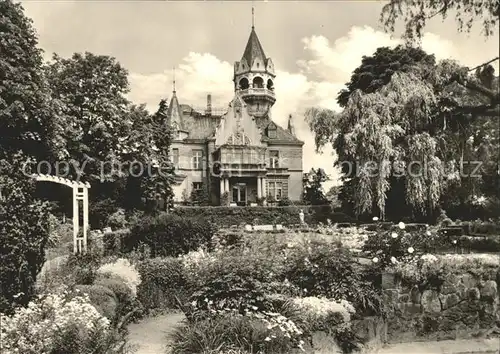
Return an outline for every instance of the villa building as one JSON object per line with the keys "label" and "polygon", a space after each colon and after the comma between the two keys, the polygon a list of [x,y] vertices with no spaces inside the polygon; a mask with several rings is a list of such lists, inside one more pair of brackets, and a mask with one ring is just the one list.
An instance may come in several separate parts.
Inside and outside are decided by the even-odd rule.
{"label": "villa building", "polygon": [[288,125],[285,129],[276,124],[271,118],[271,109],[276,100],[274,86],[275,68],[271,59],[266,56],[253,26],[241,60],[234,63],[234,98],[222,112],[212,109],[212,97],[208,94],[206,108],[203,112],[188,105],[180,104],[174,87],[173,93],[168,110],[168,121],[174,134],[174,140],[171,147],[171,154],[176,170],[174,190],[175,202],[180,202],[189,197],[193,190],[203,189],[206,193],[212,205],[218,205],[227,198],[232,205],[252,205],[262,199],[275,200],[286,198],[292,201],[300,201],[303,190],[303,141],[299,140],[295,134],[291,116],[288,117]]}

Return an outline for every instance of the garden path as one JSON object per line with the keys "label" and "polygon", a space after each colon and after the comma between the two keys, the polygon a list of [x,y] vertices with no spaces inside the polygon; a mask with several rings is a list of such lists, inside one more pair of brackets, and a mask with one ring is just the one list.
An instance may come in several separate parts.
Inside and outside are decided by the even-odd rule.
{"label": "garden path", "polygon": [[164,354],[167,341],[167,337],[180,322],[184,319],[184,315],[180,313],[171,313],[144,319],[138,323],[129,324],[129,343],[137,349],[136,354]]}

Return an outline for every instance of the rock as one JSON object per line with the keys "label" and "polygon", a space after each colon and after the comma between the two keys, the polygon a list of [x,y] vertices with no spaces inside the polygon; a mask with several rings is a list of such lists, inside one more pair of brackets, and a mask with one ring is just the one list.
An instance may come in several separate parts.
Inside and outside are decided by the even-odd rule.
{"label": "rock", "polygon": [[245,231],[252,231],[252,226],[250,225],[245,225]]}
{"label": "rock", "polygon": [[476,278],[473,275],[469,274],[464,274],[461,279],[461,283],[465,285],[468,288],[472,288],[477,286],[478,282]]}
{"label": "rock", "polygon": [[437,313],[441,311],[441,303],[439,299],[438,293],[434,290],[425,290],[422,294],[421,302],[422,308],[424,312],[428,312]]}
{"label": "rock", "polygon": [[443,308],[444,309],[448,309],[452,307],[457,305],[460,301],[460,299],[458,295],[454,293],[453,294],[443,295],[442,296],[441,300]]}
{"label": "rock", "polygon": [[382,289],[391,289],[396,287],[396,278],[394,274],[392,273],[383,273],[382,276]]}
{"label": "rock", "polygon": [[480,297],[480,292],[478,288],[474,287],[467,290],[467,298],[471,300],[478,300]]}
{"label": "rock", "polygon": [[481,298],[486,300],[490,300],[494,301],[497,297],[498,292],[497,289],[497,284],[494,280],[489,280],[484,283],[484,285],[481,289],[480,294]]}
{"label": "rock", "polygon": [[400,309],[403,313],[404,314],[414,315],[419,314],[422,312],[422,306],[419,304],[415,304],[410,302],[408,303],[404,303],[400,304],[401,306],[399,307]]}
{"label": "rock", "polygon": [[408,294],[401,294],[400,296],[399,294],[399,297],[398,301],[404,303],[406,303],[410,301],[410,295]]}
{"label": "rock", "polygon": [[457,286],[460,280],[456,275],[449,275],[445,280],[441,288],[441,294],[447,295],[448,294],[455,293],[457,290]]}
{"label": "rock", "polygon": [[420,304],[421,300],[421,294],[419,289],[418,286],[415,285],[411,290],[410,295],[411,301],[416,304]]}
{"label": "rock", "polygon": [[331,354],[341,354],[342,350],[338,346],[334,338],[326,333],[324,332],[314,332],[312,335],[313,348],[319,352],[327,352]]}

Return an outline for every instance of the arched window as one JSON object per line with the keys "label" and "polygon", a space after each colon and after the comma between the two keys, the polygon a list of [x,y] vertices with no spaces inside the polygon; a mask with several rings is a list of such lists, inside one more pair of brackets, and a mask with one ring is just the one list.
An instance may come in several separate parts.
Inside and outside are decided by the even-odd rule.
{"label": "arched window", "polygon": [[259,78],[258,76],[253,79],[253,88],[264,88],[264,81],[260,76]]}
{"label": "arched window", "polygon": [[239,84],[239,88],[245,90],[249,88],[249,82],[247,78],[242,78],[241,80],[240,78]]}
{"label": "arched window", "polygon": [[268,79],[267,84],[267,89],[273,91],[271,90],[275,90],[274,89],[273,81],[270,79]]}

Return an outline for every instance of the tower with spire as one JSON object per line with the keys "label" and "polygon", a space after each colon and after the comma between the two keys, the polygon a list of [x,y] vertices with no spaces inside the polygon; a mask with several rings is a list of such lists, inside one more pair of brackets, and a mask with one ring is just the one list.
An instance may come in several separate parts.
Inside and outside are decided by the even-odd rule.
{"label": "tower with spire", "polygon": [[235,91],[246,103],[249,114],[257,118],[268,116],[271,108],[276,100],[274,89],[274,80],[276,76],[273,63],[271,59],[266,57],[265,53],[256,33],[254,23],[254,10],[252,7],[252,26],[250,35],[242,57],[240,61],[236,61],[234,65],[234,74],[233,79]]}
{"label": "tower with spire", "polygon": [[177,139],[182,140],[188,136],[188,132],[184,128],[182,112],[177,96],[176,92],[175,81],[175,67],[173,70],[173,88],[172,95],[168,109],[167,116],[168,118],[168,122],[172,132],[173,132],[174,140]]}

